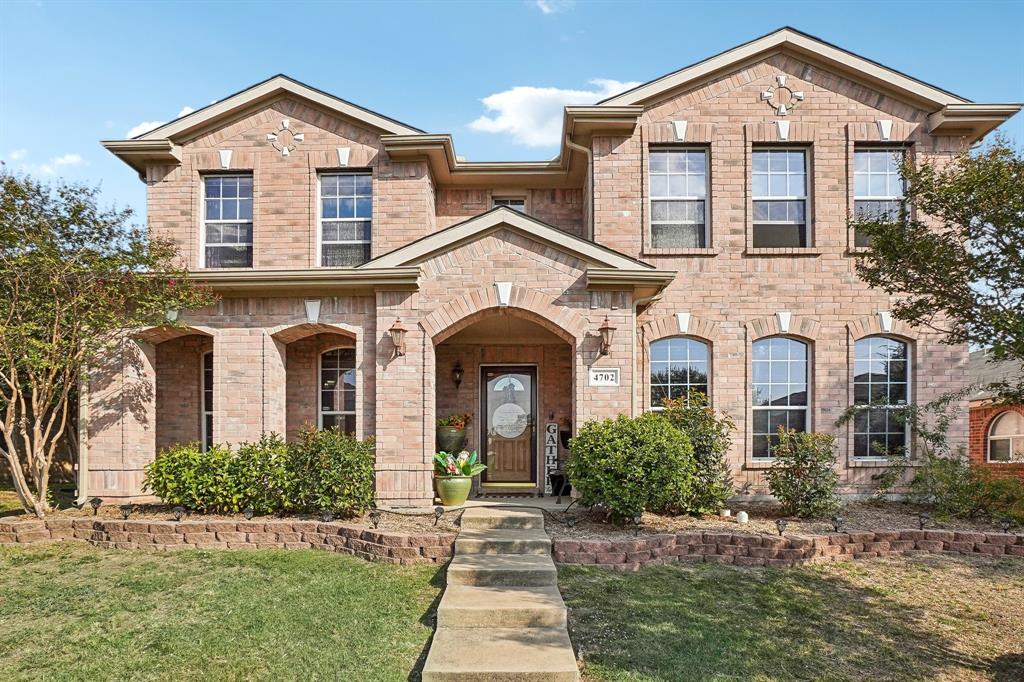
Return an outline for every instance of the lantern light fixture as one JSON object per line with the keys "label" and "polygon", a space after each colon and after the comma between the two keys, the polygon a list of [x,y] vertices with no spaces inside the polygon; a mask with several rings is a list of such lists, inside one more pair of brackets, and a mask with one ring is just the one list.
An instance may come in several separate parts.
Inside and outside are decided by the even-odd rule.
{"label": "lantern light fixture", "polygon": [[119,507],[121,515],[123,520],[127,520],[130,516],[133,510],[133,506],[130,504],[124,504]]}
{"label": "lantern light fixture", "polygon": [[434,508],[434,525],[436,526],[442,517],[444,513],[444,507],[439,505]]}
{"label": "lantern light fixture", "polygon": [[464,371],[462,367],[460,362],[456,362],[456,363],[452,370],[452,380],[457,390],[460,386],[464,376]]}
{"label": "lantern light fixture", "polygon": [[778,531],[780,537],[784,535],[785,530],[788,525],[788,520],[781,518],[776,520],[775,524]]}
{"label": "lantern light fixture", "polygon": [[376,509],[372,509],[369,513],[369,518],[374,529],[377,529],[381,520],[382,516],[380,510]]}
{"label": "lantern light fixture", "polygon": [[98,497],[94,497],[89,500],[89,503],[94,512],[95,517],[98,513],[98,509],[102,503],[102,499]]}
{"label": "lantern light fixture", "polygon": [[394,347],[394,356],[404,356],[406,351],[405,344],[405,336],[408,329],[402,322],[400,318],[397,318],[389,329],[389,333]]}
{"label": "lantern light fixture", "polygon": [[924,530],[930,518],[929,514],[926,512],[921,512],[918,517],[919,523],[919,529]]}
{"label": "lantern light fixture", "polygon": [[1009,533],[1012,523],[1009,517],[1003,517],[1000,522],[1000,525],[1002,529],[1003,533]]}
{"label": "lantern light fixture", "polygon": [[254,515],[254,509],[250,506],[248,506],[243,509],[243,515],[246,520],[251,520]]}
{"label": "lantern light fixture", "polygon": [[831,519],[834,530],[837,533],[841,531],[843,520],[843,516],[836,514]]}
{"label": "lantern light fixture", "polygon": [[609,354],[617,327],[611,324],[608,317],[606,315],[601,326],[598,330],[601,338],[600,355],[604,356]]}
{"label": "lantern light fixture", "polygon": [[175,521],[180,521],[184,515],[185,511],[184,507],[180,506],[176,506],[172,509],[172,513]]}

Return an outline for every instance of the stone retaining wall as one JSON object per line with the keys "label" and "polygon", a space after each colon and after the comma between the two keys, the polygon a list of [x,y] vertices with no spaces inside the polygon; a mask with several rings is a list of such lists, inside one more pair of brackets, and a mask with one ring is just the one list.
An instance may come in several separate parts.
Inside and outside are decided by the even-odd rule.
{"label": "stone retaining wall", "polygon": [[642,567],[677,561],[726,563],[744,566],[786,566],[842,560],[871,558],[898,554],[941,553],[960,554],[1011,555],[1024,558],[1024,535],[940,530],[898,530],[894,531],[856,531],[817,535],[798,535],[778,536],[724,532],[694,531],[643,536],[616,541],[556,539],[553,546],[555,561],[562,564],[599,565],[626,571],[636,570]]}
{"label": "stone retaining wall", "polygon": [[193,521],[163,521],[48,518],[44,520],[0,521],[0,544],[29,544],[48,541],[76,540],[107,548],[168,550],[189,549],[321,549],[351,554],[370,560],[397,564],[446,563],[453,554],[455,534],[409,534],[366,529],[337,522],[325,523],[311,520]]}

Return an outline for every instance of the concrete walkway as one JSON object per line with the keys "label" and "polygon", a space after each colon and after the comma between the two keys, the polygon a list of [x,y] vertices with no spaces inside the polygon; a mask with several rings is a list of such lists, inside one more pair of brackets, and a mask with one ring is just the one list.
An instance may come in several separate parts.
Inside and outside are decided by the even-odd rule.
{"label": "concrete walkway", "polygon": [[437,610],[437,626],[422,674],[422,682],[577,682],[578,670],[567,630],[565,606],[557,587],[557,572],[551,558],[551,542],[544,530],[542,513],[537,510],[482,506],[464,511],[461,531],[455,542],[455,555],[447,570],[447,587]]}

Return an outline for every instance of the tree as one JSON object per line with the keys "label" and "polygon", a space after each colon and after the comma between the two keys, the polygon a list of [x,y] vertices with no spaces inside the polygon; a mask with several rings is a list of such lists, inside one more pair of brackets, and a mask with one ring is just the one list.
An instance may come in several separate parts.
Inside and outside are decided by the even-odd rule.
{"label": "tree", "polygon": [[50,508],[47,494],[51,464],[68,427],[72,397],[85,368],[129,338],[133,330],[166,323],[166,311],[201,307],[214,301],[209,292],[195,286],[175,264],[177,254],[172,242],[147,238],[143,232],[130,226],[131,209],[103,209],[97,206],[97,188],[59,183],[53,186],[0,170],[0,447],[24,509],[42,517]]}
{"label": "tree", "polygon": [[[856,217],[849,222],[856,232],[867,236],[871,247],[856,267],[859,276],[870,285],[897,296],[892,315],[898,319],[941,332],[946,343],[990,347],[990,361],[1012,360],[1024,367],[1024,156],[1003,138],[999,138],[975,152],[965,151],[943,166],[927,160],[918,167],[908,159],[901,165],[908,205],[914,209],[902,215],[883,214]],[[1009,400],[1024,401],[1024,376],[993,388]]]}

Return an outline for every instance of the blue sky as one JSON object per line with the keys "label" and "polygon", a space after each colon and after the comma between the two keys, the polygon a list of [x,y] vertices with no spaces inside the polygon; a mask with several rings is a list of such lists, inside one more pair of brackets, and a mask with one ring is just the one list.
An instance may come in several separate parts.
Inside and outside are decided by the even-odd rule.
{"label": "blue sky", "polygon": [[[624,3],[548,0],[414,3],[64,2],[0,0],[0,158],[16,170],[102,185],[104,200],[144,211],[144,187],[134,172],[100,147],[99,139],[122,138],[142,124],[171,120],[187,107],[199,108],[279,72],[429,132],[451,132],[458,153],[472,160],[544,159],[556,154],[561,105],[593,101],[627,83],[647,81],[788,24],[972,100],[986,102],[1024,101],[1024,2],[734,2]],[[1018,145],[1024,140],[1024,113],[1012,119],[1004,129]]]}

